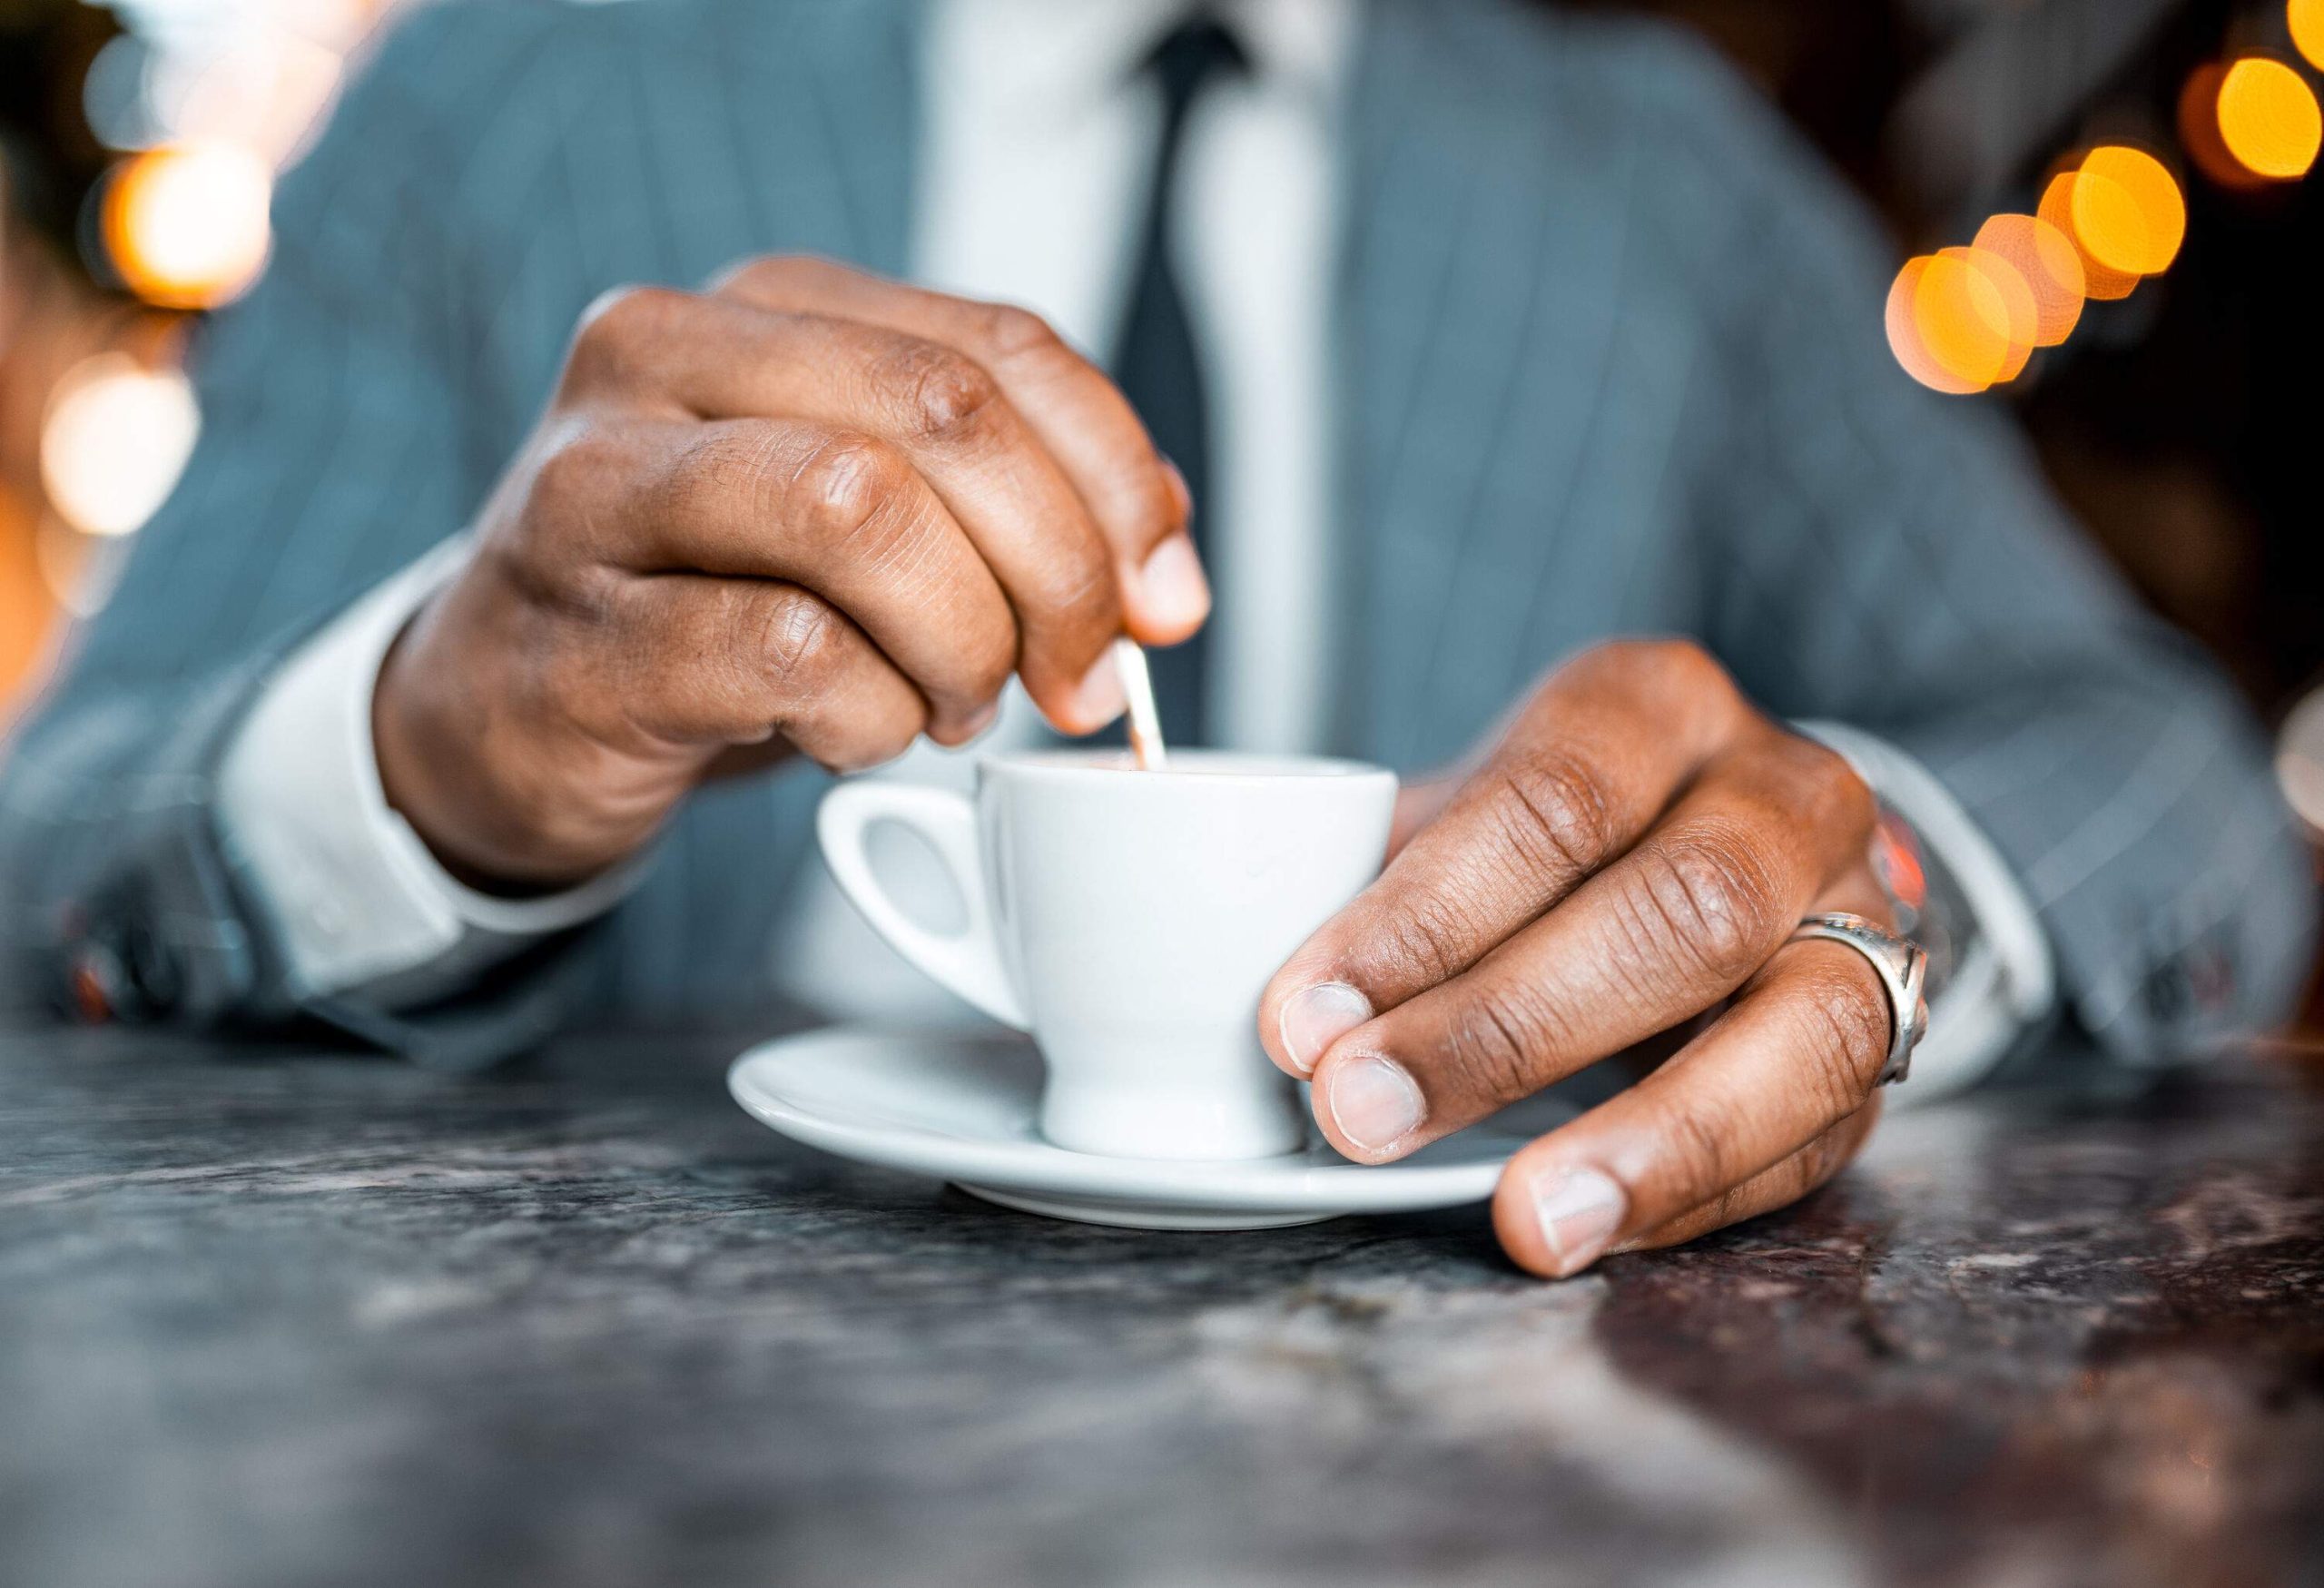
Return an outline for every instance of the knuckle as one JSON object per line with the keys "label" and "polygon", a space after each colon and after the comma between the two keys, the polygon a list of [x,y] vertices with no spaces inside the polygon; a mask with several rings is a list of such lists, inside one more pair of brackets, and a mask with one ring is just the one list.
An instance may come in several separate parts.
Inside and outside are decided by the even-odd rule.
{"label": "knuckle", "polygon": [[1877,802],[1871,789],[1846,758],[1826,745],[1797,734],[1781,733],[1782,754],[1797,783],[1805,807],[1816,813],[1820,825],[1844,832],[1859,840],[1868,840],[1877,818]]}
{"label": "knuckle", "polygon": [[950,349],[931,341],[911,340],[888,359],[887,379],[905,413],[905,428],[917,438],[934,442],[960,443],[980,435],[992,420],[1000,392],[998,382],[981,364]]}
{"label": "knuckle", "polygon": [[1067,350],[1064,340],[1046,319],[1033,311],[1012,304],[986,304],[979,307],[974,342],[998,361],[1051,356]]}
{"label": "knuckle", "polygon": [[1686,690],[1713,689],[1726,692],[1733,687],[1725,667],[1700,643],[1685,637],[1666,637],[1641,643],[1645,653],[1643,659],[1649,673]]}
{"label": "knuckle", "polygon": [[1500,987],[1470,1001],[1448,1034],[1448,1057],[1478,1092],[1500,1104],[1529,1097],[1544,1083],[1543,1067],[1559,1047],[1555,1034],[1560,1023],[1533,998],[1517,987]]}
{"label": "knuckle", "polygon": [[834,683],[841,658],[841,636],[838,616],[826,603],[801,589],[782,589],[761,604],[752,651],[787,698],[796,704],[811,704],[826,695]]}
{"label": "knuckle", "polygon": [[1670,837],[1641,848],[1637,902],[1659,948],[1721,981],[1739,981],[1764,960],[1776,926],[1777,892],[1754,843],[1738,833],[1715,828]]}
{"label": "knuckle", "polygon": [[581,315],[570,362],[576,374],[615,375],[634,366],[639,350],[664,333],[687,300],[686,295],[667,288],[632,285],[613,288],[596,298]]}
{"label": "knuckle", "polygon": [[598,575],[612,575],[604,559],[621,555],[598,527],[608,521],[605,505],[627,488],[633,465],[625,448],[615,439],[592,429],[574,428],[550,439],[539,454],[523,488],[521,505],[516,510],[492,513],[495,527],[485,541],[531,596],[566,605],[568,596]]}
{"label": "knuckle", "polygon": [[1669,642],[1649,637],[1617,637],[1607,641],[1584,653],[1576,659],[1576,666],[1610,671],[1623,675],[1645,672],[1656,666],[1658,656]]}
{"label": "knuckle", "polygon": [[794,470],[786,491],[793,516],[819,544],[837,547],[855,547],[876,526],[890,504],[904,488],[907,468],[889,448],[871,436],[839,431],[820,439]]}
{"label": "knuckle", "polygon": [[1568,748],[1552,745],[1532,751],[1502,769],[1502,797],[1492,802],[1510,847],[1534,870],[1574,878],[1594,872],[1616,853],[1622,836],[1619,818],[1605,784],[1592,765]]}
{"label": "knuckle", "polygon": [[1466,968],[1468,957],[1462,949],[1470,930],[1461,908],[1442,890],[1430,890],[1403,902],[1380,922],[1379,936],[1370,944],[1366,958],[1393,973],[1381,979],[1430,988],[1450,980]]}
{"label": "knuckle", "polygon": [[1607,643],[1590,655],[1590,665],[1600,669],[1612,688],[1658,712],[1709,702],[1722,705],[1739,700],[1739,695],[1725,667],[1699,642],[1685,637],[1660,636],[1621,639]]}
{"label": "knuckle", "polygon": [[574,427],[548,442],[534,471],[528,490],[529,521],[547,530],[585,520],[592,508],[603,503],[619,469],[611,443],[596,429]]}
{"label": "knuckle", "polygon": [[822,262],[807,255],[777,254],[751,257],[737,262],[714,278],[710,285],[713,291],[745,296],[780,294],[783,289],[798,283],[807,276],[810,268]]}
{"label": "knuckle", "polygon": [[473,557],[474,570],[509,592],[525,606],[556,618],[576,621],[583,631],[603,629],[617,617],[625,582],[619,571],[587,556],[576,554],[535,516],[527,515],[479,539]]}

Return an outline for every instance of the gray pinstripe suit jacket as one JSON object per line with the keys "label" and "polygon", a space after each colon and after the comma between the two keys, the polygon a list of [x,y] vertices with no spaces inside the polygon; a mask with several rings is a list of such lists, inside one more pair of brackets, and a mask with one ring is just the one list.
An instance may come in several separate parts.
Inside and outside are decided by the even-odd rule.
{"label": "gray pinstripe suit jacket", "polygon": [[[1549,663],[1606,635],[1649,630],[1699,636],[1771,711],[1861,724],[1921,757],[2013,859],[2053,934],[2073,1015],[2124,1055],[2164,1052],[2279,1010],[2308,945],[2312,899],[2250,725],[2213,671],[2139,611],[2061,523],[2005,421],[1988,408],[1926,396],[1899,373],[1881,340],[1885,249],[1809,155],[1700,50],[1653,25],[1550,16],[1492,0],[1377,0],[1366,25],[1349,110],[1339,301],[1338,748],[1412,770],[1455,755]],[[544,400],[576,313],[604,287],[635,280],[690,284],[753,252],[815,250],[892,272],[904,269],[915,144],[914,11],[908,0],[666,0],[625,7],[444,6],[400,28],[280,197],[278,256],[261,290],[207,329],[198,363],[206,430],[187,474],[0,773],[0,888],[16,964],[34,986],[55,986],[75,964],[105,971],[128,1011],[194,1023],[290,1015],[265,922],[215,825],[210,778],[222,735],[284,645],[465,522]],[[490,1057],[573,1007],[699,1011],[760,991],[771,925],[805,836],[812,774],[707,793],[677,821],[645,886],[599,931],[529,961],[459,1003],[399,1021],[330,1004],[312,1010],[359,1033],[448,1064]]]}

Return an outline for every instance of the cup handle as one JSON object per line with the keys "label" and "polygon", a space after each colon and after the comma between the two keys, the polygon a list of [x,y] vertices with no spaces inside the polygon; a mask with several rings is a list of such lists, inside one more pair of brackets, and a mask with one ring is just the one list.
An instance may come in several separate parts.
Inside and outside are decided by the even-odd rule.
{"label": "cup handle", "polygon": [[[1022,1031],[1030,1025],[1002,959],[981,867],[975,806],[969,797],[946,790],[882,780],[839,782],[825,794],[817,811],[818,839],[827,864],[843,892],[878,932],[917,968],[990,1016]],[[882,820],[896,822],[929,843],[950,872],[965,905],[966,926],[955,936],[931,932],[897,908],[879,881],[870,862],[866,842],[872,824]]]}

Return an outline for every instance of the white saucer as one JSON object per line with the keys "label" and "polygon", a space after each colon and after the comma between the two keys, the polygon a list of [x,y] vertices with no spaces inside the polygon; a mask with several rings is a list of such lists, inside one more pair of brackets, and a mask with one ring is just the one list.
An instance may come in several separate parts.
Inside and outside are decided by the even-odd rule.
{"label": "white saucer", "polygon": [[746,1050],[728,1070],[729,1090],[746,1110],[785,1137],[852,1159],[945,1179],[990,1202],[1053,1218],[1129,1228],[1214,1230],[1270,1228],[1318,1221],[1350,1213],[1406,1211],[1471,1203],[1490,1198],[1507,1157],[1544,1125],[1513,1135],[1488,1122],[1440,1141],[1395,1164],[1370,1168],[1351,1163],[1316,1136],[1304,1151],[1261,1160],[1193,1162],[1112,1158],[1065,1150],[1043,1141],[1034,1125],[1042,1077],[1041,1060],[1028,1040],[1006,1034],[900,1031],[843,1026],[782,1039]]}

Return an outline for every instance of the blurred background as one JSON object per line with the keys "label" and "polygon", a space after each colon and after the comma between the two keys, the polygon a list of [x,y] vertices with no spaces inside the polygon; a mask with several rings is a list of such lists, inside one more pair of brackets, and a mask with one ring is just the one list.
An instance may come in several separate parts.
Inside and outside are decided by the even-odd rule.
{"label": "blurred background", "polygon": [[[1659,12],[1706,34],[1782,107],[1875,205],[1895,237],[1899,267],[1885,328],[1903,374],[1965,401],[2003,405],[2024,425],[2060,494],[2152,606],[2219,654],[2277,735],[2282,787],[2324,852],[2324,181],[2311,176],[2324,136],[2324,0],[1649,0],[1627,7]],[[399,0],[0,0],[0,734],[30,700],[71,617],[97,609],[139,526],[169,491],[202,420],[179,365],[202,313],[245,292],[265,270],[271,183],[300,155],[367,35],[389,21]]]}

